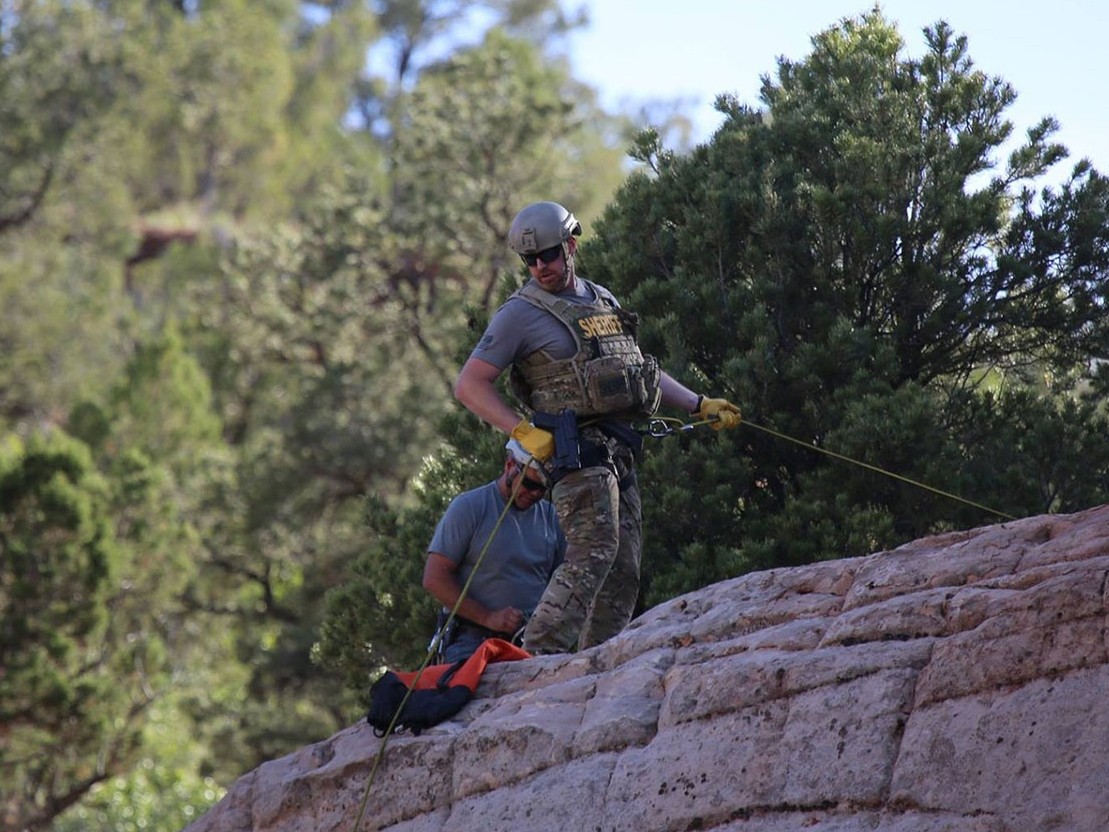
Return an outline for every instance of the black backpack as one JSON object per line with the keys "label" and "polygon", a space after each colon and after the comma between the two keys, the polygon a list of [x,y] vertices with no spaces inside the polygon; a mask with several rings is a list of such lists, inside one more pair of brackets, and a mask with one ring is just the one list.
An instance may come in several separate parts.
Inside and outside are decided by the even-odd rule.
{"label": "black backpack", "polygon": [[392,723],[394,734],[407,729],[417,736],[425,729],[444,721],[459,711],[473,697],[473,692],[465,685],[449,685],[450,679],[466,660],[458,660],[439,680],[435,688],[410,690],[394,671],[388,671],[370,686],[370,704],[366,719],[373,728],[376,737],[384,737]]}

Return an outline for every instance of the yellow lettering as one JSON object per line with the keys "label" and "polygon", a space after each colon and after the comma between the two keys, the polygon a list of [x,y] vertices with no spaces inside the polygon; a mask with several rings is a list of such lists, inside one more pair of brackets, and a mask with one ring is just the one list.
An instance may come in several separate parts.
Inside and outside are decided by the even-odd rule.
{"label": "yellow lettering", "polygon": [[621,334],[623,330],[618,317],[610,314],[579,319],[578,324],[586,338]]}

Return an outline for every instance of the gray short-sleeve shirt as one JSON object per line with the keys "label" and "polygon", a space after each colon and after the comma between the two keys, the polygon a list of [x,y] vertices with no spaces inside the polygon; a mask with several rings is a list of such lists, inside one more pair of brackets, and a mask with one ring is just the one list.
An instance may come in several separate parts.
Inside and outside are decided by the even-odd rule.
{"label": "gray short-sleeve shirt", "polygon": [[[566,326],[550,313],[519,297],[509,298],[494,314],[471,356],[485,361],[501,370],[540,350],[545,350],[554,359],[561,360],[573,357],[577,351],[576,341]],[[602,297],[615,306],[619,305],[608,289],[577,277],[574,287],[558,292],[557,296],[575,303],[592,304]]]}
{"label": "gray short-sleeve shirt", "polygon": [[[559,527],[554,507],[548,500],[541,500],[525,511],[510,506],[469,587],[468,595],[490,610],[511,606],[530,614],[535,609],[554,570],[562,561],[567,543]],[[459,565],[458,576],[460,583],[465,583],[506,505],[495,481],[456,496],[439,522],[429,546],[429,552],[440,554]]]}

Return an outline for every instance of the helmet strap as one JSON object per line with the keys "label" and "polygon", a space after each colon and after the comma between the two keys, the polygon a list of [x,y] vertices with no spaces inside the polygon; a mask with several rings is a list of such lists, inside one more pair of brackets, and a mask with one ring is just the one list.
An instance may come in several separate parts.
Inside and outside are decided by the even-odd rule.
{"label": "helmet strap", "polygon": [[571,275],[572,261],[571,262],[572,255],[568,241],[563,241],[561,244],[564,268],[563,273],[563,279],[568,281],[568,279]]}

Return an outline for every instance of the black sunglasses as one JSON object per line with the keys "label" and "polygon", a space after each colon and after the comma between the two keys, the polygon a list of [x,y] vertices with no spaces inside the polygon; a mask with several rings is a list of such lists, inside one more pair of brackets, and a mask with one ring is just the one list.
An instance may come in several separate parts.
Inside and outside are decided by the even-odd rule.
{"label": "black sunglasses", "polygon": [[533,254],[524,254],[520,255],[522,260],[527,266],[532,267],[536,266],[539,260],[546,264],[550,264],[556,260],[562,255],[562,245],[557,245]]}
{"label": "black sunglasses", "polygon": [[[547,488],[546,484],[523,474],[520,480],[520,484],[523,489],[535,493],[539,493],[546,492]],[[516,469],[519,474],[521,471],[521,467],[517,464]]]}

